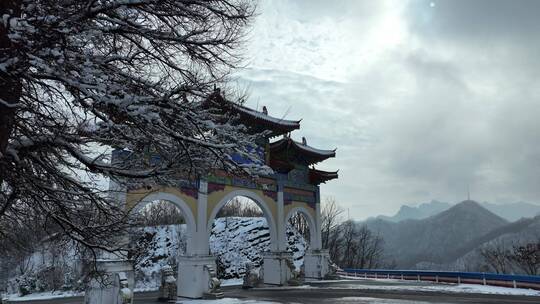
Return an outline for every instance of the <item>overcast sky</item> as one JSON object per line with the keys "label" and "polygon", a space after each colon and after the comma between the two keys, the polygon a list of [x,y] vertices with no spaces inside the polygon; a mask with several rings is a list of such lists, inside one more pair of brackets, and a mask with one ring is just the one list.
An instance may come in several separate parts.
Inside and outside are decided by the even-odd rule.
{"label": "overcast sky", "polygon": [[404,203],[411,204],[436,200],[456,202],[466,199],[468,183],[474,200],[500,203],[520,201],[540,203],[540,17],[540,1],[493,0],[393,1],[262,0],[246,51],[249,61],[246,69],[237,73],[239,84],[249,87],[251,97],[248,103],[252,107],[267,105],[270,115],[302,120],[302,128],[292,135],[297,139],[305,136],[309,144],[319,148],[337,148],[337,157],[318,166],[323,169],[340,169],[340,179],[322,186],[322,195],[332,196],[356,218],[393,213]]}

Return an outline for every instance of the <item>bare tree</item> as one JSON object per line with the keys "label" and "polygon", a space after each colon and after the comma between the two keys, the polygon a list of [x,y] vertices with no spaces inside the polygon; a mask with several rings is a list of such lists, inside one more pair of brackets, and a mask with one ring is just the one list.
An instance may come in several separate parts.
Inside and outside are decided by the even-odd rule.
{"label": "bare tree", "polygon": [[218,218],[225,217],[230,217],[234,216],[239,217],[259,217],[263,216],[263,212],[257,204],[251,200],[247,198],[239,197],[235,197],[230,201],[225,204],[219,211],[216,217]]}
{"label": "bare tree", "polygon": [[[84,246],[106,250],[116,250],[118,246],[110,237],[124,233],[127,222],[124,210],[112,202],[100,182],[105,178],[148,184],[169,181],[171,176],[191,177],[215,168],[238,170],[251,174],[266,170],[264,166],[235,164],[230,155],[237,153],[257,161],[253,147],[257,135],[248,135],[244,126],[235,123],[236,117],[223,110],[223,106],[234,102],[226,91],[215,90],[216,85],[224,87],[229,73],[240,63],[241,58],[238,49],[243,40],[245,29],[253,15],[254,7],[248,0],[189,1],[179,0],[41,0],[1,0],[0,6],[0,159],[0,238],[10,237],[5,230],[29,219],[56,233],[66,234]],[[112,148],[126,149],[131,154],[123,162],[111,163],[107,156]],[[159,162],[152,161],[155,155],[159,155]]]}
{"label": "bare tree", "polygon": [[[384,250],[384,242],[381,236],[372,232],[366,225],[360,225],[352,220],[348,220],[340,224],[330,231],[329,244],[330,255],[331,259],[341,267],[350,268],[375,268],[379,267],[385,263]],[[390,262],[385,265],[391,265]]]}
{"label": "bare tree", "polygon": [[171,203],[167,201],[156,201],[146,206],[139,212],[138,219],[139,225],[148,226],[171,225],[185,224],[184,218],[182,214],[181,210]]}
{"label": "bare tree", "polygon": [[481,247],[479,250],[480,255],[481,255],[486,263],[497,273],[503,274],[508,273],[511,267],[511,257],[510,250],[503,241],[496,241],[498,242]]}
{"label": "bare tree", "polygon": [[340,266],[349,268],[353,268],[357,249],[357,241],[356,243],[357,236],[357,232],[355,223],[351,219],[341,224],[341,246],[342,248],[339,252],[339,256],[333,257],[340,262]]}
{"label": "bare tree", "polygon": [[527,274],[532,275],[536,275],[540,274],[540,241],[536,242],[530,243],[523,245],[518,245],[514,246],[510,258]]}
{"label": "bare tree", "polygon": [[383,242],[382,237],[373,233],[366,225],[363,225],[358,228],[356,232],[357,237],[356,239],[357,247],[356,251],[353,255],[354,259],[354,267],[361,268],[377,268],[381,264],[383,257]]}
{"label": "bare tree", "polygon": [[321,216],[321,225],[322,243],[322,247],[331,249],[330,239],[331,234],[341,222],[341,218],[343,213],[343,209],[339,207],[334,198],[328,197],[325,201],[322,209]]}

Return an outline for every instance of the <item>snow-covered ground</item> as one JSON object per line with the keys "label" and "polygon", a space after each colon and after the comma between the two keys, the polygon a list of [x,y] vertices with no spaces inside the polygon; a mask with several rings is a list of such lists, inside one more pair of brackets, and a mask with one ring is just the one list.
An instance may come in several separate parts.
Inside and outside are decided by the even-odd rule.
{"label": "snow-covered ground", "polygon": [[235,298],[222,298],[224,299],[212,300],[186,300],[181,302],[181,303],[190,304],[279,304],[279,302],[273,302],[254,300],[246,300]]}
{"label": "snow-covered ground", "polygon": [[[344,288],[365,289],[388,290],[402,290],[443,292],[464,293],[490,294],[513,295],[540,296],[540,291],[531,289],[513,288],[483,285],[469,284],[455,284],[433,283],[427,283],[420,285],[409,283],[406,281],[391,279],[370,279],[358,278],[346,276],[342,276],[342,278],[353,281],[367,281],[374,284],[369,284],[363,285],[357,284],[353,284],[349,287],[330,287],[337,289]],[[377,285],[376,282],[387,283],[396,283],[394,284],[384,284]]]}
{"label": "snow-covered ground", "polygon": [[[385,299],[365,297],[343,297],[331,300],[336,302],[334,303],[339,303],[343,304],[347,303],[364,304],[431,304],[432,302],[415,301],[396,299]],[[445,304],[447,303],[441,302],[437,302],[440,304]]]}
{"label": "snow-covered ground", "polygon": [[84,296],[84,292],[74,292],[68,291],[66,292],[50,292],[34,293],[24,296],[19,296],[15,294],[5,296],[1,299],[7,300],[6,299],[12,302],[38,300],[52,299],[81,296]]}
{"label": "snow-covered ground", "polygon": [[[348,279],[341,280],[308,282],[312,285],[258,288],[258,290],[265,290],[278,292],[288,290],[296,290],[300,289],[306,291],[318,289],[351,290],[385,290],[397,292],[402,291],[458,293],[485,294],[514,295],[536,296],[540,297],[540,292],[533,290],[466,284],[459,285],[428,283],[417,284],[412,282],[388,279],[381,279],[377,280],[369,279]],[[379,304],[394,303],[405,304],[414,303],[423,304],[428,302],[379,299],[364,297],[344,297],[337,299],[328,299],[335,301],[334,303],[374,303]],[[53,293],[47,292],[20,297],[14,296],[9,297],[9,301],[19,301],[53,299],[63,297],[82,296],[85,293],[57,292]],[[269,304],[274,302],[251,300],[242,300],[234,298],[227,298],[218,300],[185,300],[184,303],[189,304],[225,304],[234,303],[257,304]],[[233,279],[229,280],[224,280],[223,285],[228,286],[241,284],[241,279]],[[336,286],[327,286],[328,283],[334,283]],[[322,283],[326,286],[317,286]]]}

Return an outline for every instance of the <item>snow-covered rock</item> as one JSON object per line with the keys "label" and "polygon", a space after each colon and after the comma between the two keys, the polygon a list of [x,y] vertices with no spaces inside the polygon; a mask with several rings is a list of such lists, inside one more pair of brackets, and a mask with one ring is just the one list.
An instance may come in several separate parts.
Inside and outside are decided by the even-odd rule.
{"label": "snow-covered rock", "polygon": [[151,290],[158,289],[160,285],[161,275],[161,269],[167,265],[175,266],[177,254],[185,252],[186,244],[186,225],[169,225],[163,226],[144,227],[139,233],[136,245],[141,251],[140,255],[134,257],[135,263],[135,273],[136,289],[141,290]]}
{"label": "snow-covered rock", "polygon": [[[211,253],[217,256],[218,274],[222,279],[241,278],[244,276],[246,269],[246,263],[251,262],[254,268],[260,268],[263,261],[263,252],[270,250],[270,233],[265,218],[254,218],[228,217],[216,219],[212,228],[210,239],[210,249]],[[288,251],[292,251],[295,267],[299,270],[303,263],[303,259],[307,246],[305,239],[295,230],[289,225],[287,229]]]}

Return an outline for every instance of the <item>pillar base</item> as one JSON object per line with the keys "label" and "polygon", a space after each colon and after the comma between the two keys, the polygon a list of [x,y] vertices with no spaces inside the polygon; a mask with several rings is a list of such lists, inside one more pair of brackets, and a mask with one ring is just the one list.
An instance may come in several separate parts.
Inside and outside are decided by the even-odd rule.
{"label": "pillar base", "polygon": [[97,265],[97,270],[103,275],[97,279],[92,279],[87,287],[85,294],[85,304],[99,304],[103,303],[122,304],[133,303],[134,275],[133,267],[131,261],[124,259],[100,259],[96,261]]}
{"label": "pillar base", "polygon": [[263,280],[265,284],[278,285],[287,285],[287,283],[292,277],[292,269],[294,269],[292,262],[292,253],[288,252],[265,252],[263,259],[264,263],[263,266]]}
{"label": "pillar base", "polygon": [[215,257],[207,255],[194,255],[192,256],[180,256],[178,259],[178,267],[177,294],[180,300],[183,298],[190,298],[192,299],[201,298],[210,292],[211,279],[211,275],[208,269],[216,269]]}
{"label": "pillar base", "polygon": [[328,250],[314,250],[305,253],[304,260],[305,276],[306,278],[323,279],[329,272],[329,264],[330,258]]}

